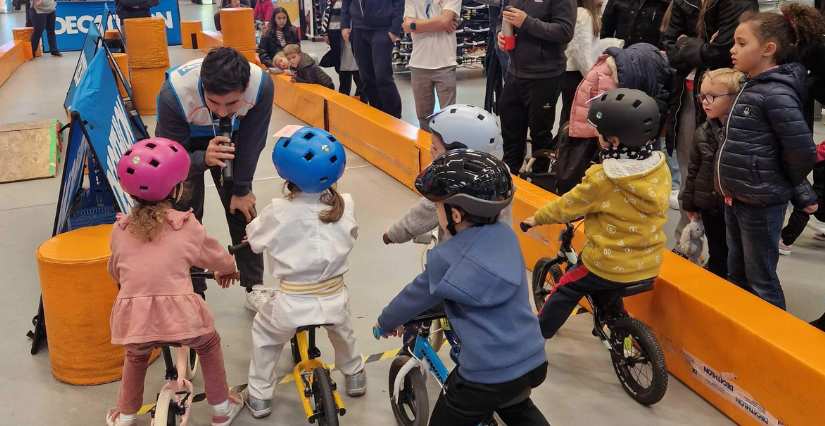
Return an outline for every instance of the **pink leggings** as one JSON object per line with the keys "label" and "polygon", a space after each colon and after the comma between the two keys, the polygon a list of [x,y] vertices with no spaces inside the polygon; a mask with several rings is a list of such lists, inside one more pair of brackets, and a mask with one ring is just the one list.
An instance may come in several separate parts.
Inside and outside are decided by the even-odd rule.
{"label": "pink leggings", "polygon": [[[194,338],[180,341],[181,345],[195,349],[200,359],[200,366],[204,378],[207,400],[210,405],[216,405],[228,400],[228,387],[220,343],[220,337],[217,331]],[[126,345],[126,351],[123,375],[117,407],[122,414],[136,414],[141,407],[144,391],[144,382],[150,356],[154,346],[150,344],[132,344]]]}

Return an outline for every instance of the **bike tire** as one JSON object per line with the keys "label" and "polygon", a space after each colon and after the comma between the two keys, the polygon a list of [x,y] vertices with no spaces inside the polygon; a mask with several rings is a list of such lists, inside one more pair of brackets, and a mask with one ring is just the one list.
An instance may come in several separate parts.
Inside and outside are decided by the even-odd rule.
{"label": "bike tire", "polygon": [[[421,371],[417,368],[412,370],[404,377],[403,386],[400,392],[398,405],[394,400],[394,384],[396,377],[401,369],[411,358],[407,356],[397,356],[392,363],[389,372],[389,386],[390,400],[395,418],[398,425],[405,426],[427,426],[429,418],[429,403],[425,380]],[[410,414],[413,415],[411,419]]]}
{"label": "bike tire", "polygon": [[294,364],[298,364],[302,361],[301,359],[301,355],[298,346],[297,341],[297,337],[295,336],[294,335],[290,341],[291,351]]}
{"label": "bike tire", "polygon": [[332,381],[328,370],[323,367],[316,367],[313,371],[313,379],[312,390],[315,409],[319,414],[317,419],[319,426],[339,426],[338,409],[334,398]]}
{"label": "bike tire", "polygon": [[186,350],[188,351],[187,358],[187,367],[185,376],[186,380],[190,380],[191,381],[194,377],[196,375],[199,363],[199,356],[195,350],[187,347]]}
{"label": "bike tire", "polygon": [[435,352],[437,353],[443,345],[445,338],[444,331],[441,326],[441,320],[432,320],[431,324],[429,340],[430,344]]}
{"label": "bike tire", "polygon": [[541,311],[552,289],[561,279],[563,273],[560,267],[555,261],[555,259],[547,258],[543,258],[538,261],[534,267],[532,277],[532,291],[534,303],[537,311]]}
{"label": "bike tire", "polygon": [[[615,320],[612,324],[608,324],[611,334],[611,344],[622,352],[623,356],[619,359],[613,358],[614,369],[625,391],[635,400],[641,404],[648,406],[659,402],[665,395],[668,384],[668,373],[662,350],[658,342],[648,326],[638,319],[630,317],[625,317]],[[638,380],[642,378],[642,372],[638,369],[638,376],[634,378],[634,365],[628,365],[628,357],[623,347],[624,338],[632,336],[633,348],[638,350],[650,366],[650,375],[644,374],[644,378],[649,379],[650,383],[647,387]]]}
{"label": "bike tire", "polygon": [[170,389],[163,389],[160,393],[156,402],[155,411],[152,421],[152,426],[176,426],[176,416],[170,411],[171,404],[175,403],[176,397],[174,392]]}

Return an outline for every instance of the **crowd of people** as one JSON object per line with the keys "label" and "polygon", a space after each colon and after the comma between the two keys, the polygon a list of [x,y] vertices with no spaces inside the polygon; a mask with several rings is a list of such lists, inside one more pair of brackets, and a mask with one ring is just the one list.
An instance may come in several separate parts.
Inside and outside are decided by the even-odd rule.
{"label": "crowd of people", "polygon": [[[409,283],[384,309],[375,326],[387,335],[411,335],[401,326],[421,312],[444,311],[463,340],[458,364],[434,408],[430,425],[476,425],[495,412],[510,426],[549,424],[528,394],[545,380],[548,366],[542,338],[552,339],[583,295],[654,281],[662,265],[668,212],[680,211],[677,237],[693,222],[702,222],[709,245],[708,270],[783,310],[786,302],[776,269],[780,253],[787,253],[823,200],[825,145],[813,143],[814,101],[824,101],[825,20],[818,10],[803,4],[764,5],[753,0],[607,0],[548,0],[542,1],[500,0],[497,25],[514,27],[515,46],[498,30],[495,46],[507,71],[497,117],[484,110],[456,103],[456,39],[461,2],[457,0],[330,0],[323,26],[337,73],[361,86],[361,100],[391,115],[400,117],[401,101],[392,76],[391,47],[401,30],[412,34],[416,48],[410,61],[416,110],[421,128],[432,133],[432,162],[414,182],[423,198],[381,236],[386,244],[401,243],[438,227],[438,245],[429,253],[425,271]],[[107,413],[107,425],[134,425],[152,342],[177,341],[195,349],[201,358],[213,425],[229,425],[245,405],[255,419],[271,415],[272,374],[283,346],[301,325],[326,324],[350,396],[362,396],[368,387],[364,365],[351,324],[344,274],[358,232],[351,195],[338,193],[335,185],[344,173],[345,152],[334,136],[309,127],[277,142],[271,158],[285,184],[284,195],[258,213],[251,182],[267,137],[273,97],[273,81],[232,48],[219,48],[172,71],[158,98],[157,137],[130,148],[118,164],[118,180],[138,204],[130,215],[120,215],[113,231],[109,271],[121,288],[111,316],[113,343],[126,345],[127,353],[118,406]],[[523,169],[528,139],[534,151],[552,147],[558,98],[565,140],[596,146],[597,157],[571,189],[524,221],[525,228],[584,219],[588,237],[579,261],[565,273],[536,317],[529,303],[524,261],[511,223],[514,186],[511,174]],[[222,288],[238,280],[247,290],[247,307],[255,312],[247,392],[228,395],[219,336],[204,298],[205,284],[187,280],[190,267],[211,268]],[[259,51],[270,67],[293,75],[293,81],[331,86],[331,80],[302,49],[285,10],[273,7]],[[233,244],[250,243],[232,259],[203,228],[204,174],[209,170],[223,204]],[[263,287],[263,252],[279,286]],[[226,181],[221,170],[232,160],[235,177]],[[504,144],[503,160],[492,156],[500,136]],[[545,170],[552,164],[535,161],[532,167]],[[789,202],[795,209],[783,230]],[[444,108],[433,114],[435,96]]]}

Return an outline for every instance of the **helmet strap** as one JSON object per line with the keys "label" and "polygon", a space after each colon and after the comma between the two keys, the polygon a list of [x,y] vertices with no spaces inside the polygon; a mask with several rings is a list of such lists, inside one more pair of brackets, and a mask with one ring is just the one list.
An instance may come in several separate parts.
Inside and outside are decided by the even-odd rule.
{"label": "helmet strap", "polygon": [[620,144],[617,146],[611,146],[600,151],[600,156],[601,160],[610,159],[624,159],[643,160],[648,158],[652,155],[653,149],[652,144],[647,144],[637,147],[630,147]]}
{"label": "helmet strap", "polygon": [[452,216],[452,207],[448,204],[444,203],[443,206],[447,220],[447,224],[446,228],[448,232],[449,232],[451,236],[455,236],[457,232],[456,231],[455,226],[456,224]]}

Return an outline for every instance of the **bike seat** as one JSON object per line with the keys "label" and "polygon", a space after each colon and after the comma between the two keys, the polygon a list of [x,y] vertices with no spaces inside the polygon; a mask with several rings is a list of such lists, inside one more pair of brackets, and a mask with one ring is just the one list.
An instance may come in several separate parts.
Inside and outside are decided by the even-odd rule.
{"label": "bike seat", "polygon": [[537,150],[532,152],[531,156],[533,157],[531,158],[550,157],[554,157],[555,155],[555,150],[542,149],[541,150]]}
{"label": "bike seat", "polygon": [[620,293],[621,297],[628,297],[654,290],[654,282],[652,281],[628,286],[621,288]]}
{"label": "bike seat", "polygon": [[315,325],[309,325],[298,327],[296,330],[296,334],[304,331],[308,331],[321,327],[330,327],[334,325],[335,324],[317,324]]}

